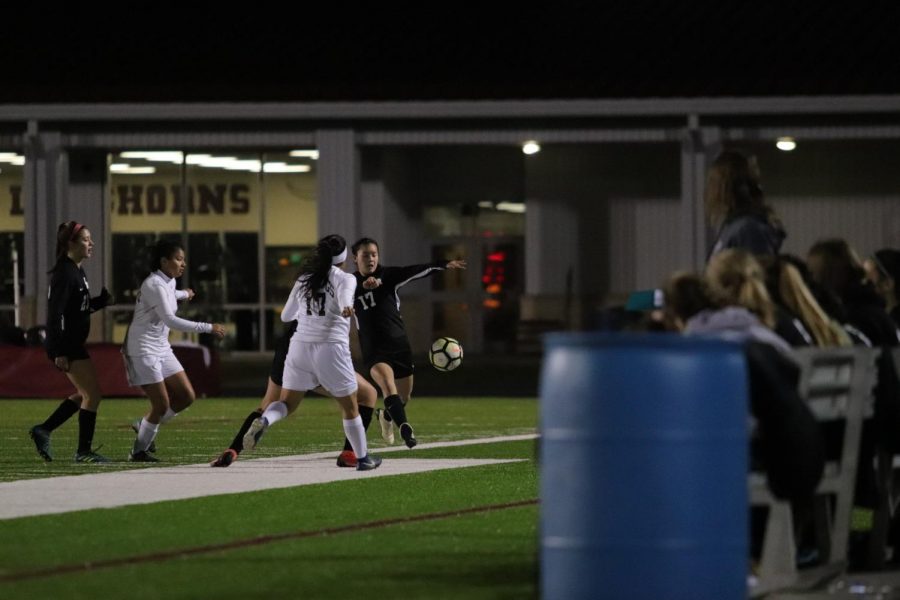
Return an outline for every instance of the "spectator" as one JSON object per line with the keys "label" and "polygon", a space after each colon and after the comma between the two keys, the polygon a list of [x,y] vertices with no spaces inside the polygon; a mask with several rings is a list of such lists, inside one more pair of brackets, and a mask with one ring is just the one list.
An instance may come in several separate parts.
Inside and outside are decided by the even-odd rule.
{"label": "spectator", "polygon": [[864,261],[863,265],[867,278],[884,301],[886,310],[894,321],[895,325],[900,326],[900,298],[898,298],[897,283],[900,279],[900,251],[892,249],[884,249],[876,251],[873,256]]}
{"label": "spectator", "polygon": [[795,263],[796,259],[781,255],[774,257],[760,257],[760,263],[764,267],[766,278],[766,287],[775,306],[776,316],[775,331],[784,338],[793,346],[839,347],[852,345],[852,341],[848,333],[820,305]]}
{"label": "spectator", "polygon": [[807,504],[819,481],[824,467],[824,445],[821,432],[813,416],[797,392],[799,368],[789,355],[790,350],[785,342],[765,326],[755,314],[746,308],[732,305],[698,274],[677,274],[665,286],[666,310],[674,327],[687,333],[712,333],[745,340],[745,354],[747,358],[751,413],[758,422],[751,444],[751,459],[767,472],[768,486],[777,497]]}
{"label": "spectator", "polygon": [[[863,510],[878,508],[880,495],[888,492],[880,489],[873,465],[875,456],[881,451],[891,454],[900,453],[900,387],[891,352],[898,344],[897,326],[886,312],[884,302],[867,279],[862,263],[847,241],[842,239],[829,239],[815,243],[809,252],[808,264],[812,278],[837,298],[846,323],[862,332],[868,345],[883,349],[877,361],[878,376],[874,392],[874,417],[864,423],[860,451],[855,504]],[[864,529],[851,540],[850,561],[855,566],[860,566],[865,545]]]}
{"label": "spectator", "polygon": [[786,234],[772,207],[766,203],[760,181],[760,173],[755,157],[748,157],[737,151],[724,151],[714,161],[708,173],[705,192],[705,206],[708,221],[718,232],[709,257],[730,248],[742,248],[756,255],[777,255]]}

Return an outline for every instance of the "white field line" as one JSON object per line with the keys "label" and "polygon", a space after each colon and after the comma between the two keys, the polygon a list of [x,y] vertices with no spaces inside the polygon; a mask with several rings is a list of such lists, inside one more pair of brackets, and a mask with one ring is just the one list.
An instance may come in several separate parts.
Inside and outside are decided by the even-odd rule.
{"label": "white field line", "polygon": [[[354,469],[338,468],[335,463],[336,452],[332,452],[247,460],[242,458],[227,468],[210,468],[207,463],[169,467],[107,472],[0,483],[0,520],[102,508],[108,508],[157,502],[351,480],[465,467],[516,462],[520,459],[434,459],[386,458],[381,467],[373,471],[358,472]],[[420,444],[416,449],[424,449],[534,439],[536,434]],[[406,446],[380,449],[378,454],[407,450]]]}

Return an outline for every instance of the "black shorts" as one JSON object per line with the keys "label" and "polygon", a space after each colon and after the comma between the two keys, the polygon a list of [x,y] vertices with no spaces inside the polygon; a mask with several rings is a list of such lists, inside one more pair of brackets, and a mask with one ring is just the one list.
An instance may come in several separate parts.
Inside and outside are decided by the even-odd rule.
{"label": "black shorts", "polygon": [[[64,356],[71,362],[79,360],[85,360],[91,358],[84,345],[78,345],[68,350],[59,356]],[[48,355],[52,363],[54,358]]]}
{"label": "black shorts", "polygon": [[415,367],[412,360],[412,355],[410,350],[406,349],[392,352],[378,351],[365,358],[365,365],[368,372],[376,363],[385,363],[389,365],[393,371],[395,379],[403,379],[414,375]]}
{"label": "black shorts", "polygon": [[276,385],[283,386],[283,372],[289,344],[285,343],[279,343],[275,351],[269,377]]}
{"label": "black shorts", "polygon": [[290,344],[290,341],[297,327],[295,320],[290,327],[285,332],[284,336],[277,342],[269,376],[272,381],[279,386],[283,386],[283,377],[284,367]]}

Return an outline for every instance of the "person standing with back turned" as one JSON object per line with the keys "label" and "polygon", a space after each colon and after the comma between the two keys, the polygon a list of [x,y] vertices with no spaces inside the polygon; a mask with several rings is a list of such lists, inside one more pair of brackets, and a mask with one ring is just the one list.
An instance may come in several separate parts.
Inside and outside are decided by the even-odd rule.
{"label": "person standing with back turned", "polygon": [[356,457],[356,470],[363,471],[376,469],[382,462],[381,458],[368,453],[365,426],[358,407],[358,385],[350,351],[350,322],[354,313],[353,296],[356,285],[354,277],[341,269],[347,258],[347,247],[343,237],[333,234],[320,239],[313,253],[303,261],[298,277],[281,313],[281,320],[286,323],[297,320],[296,332],[292,335],[283,370],[281,400],[269,404],[261,416],[254,420],[243,439],[243,447],[252,451],[269,427],[286,416],[302,399],[306,392],[321,387],[338,402],[342,413],[344,434]]}
{"label": "person standing with back turned", "polygon": [[748,157],[738,151],[726,150],[717,157],[708,172],[704,198],[707,217],[711,226],[719,228],[716,239],[710,253],[710,258],[722,251],[731,248],[743,249],[757,256],[774,256],[778,254],[786,233],[772,206],[766,202],[760,180],[760,171],[755,157]]}

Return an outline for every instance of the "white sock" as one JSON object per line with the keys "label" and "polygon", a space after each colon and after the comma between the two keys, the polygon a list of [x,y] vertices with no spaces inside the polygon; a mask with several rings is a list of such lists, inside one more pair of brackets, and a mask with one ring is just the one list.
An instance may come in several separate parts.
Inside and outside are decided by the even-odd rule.
{"label": "white sock", "polygon": [[179,413],[174,412],[171,408],[167,408],[166,413],[161,417],[160,421],[160,425],[165,424],[173,418]]}
{"label": "white sock", "polygon": [[272,425],[279,420],[287,416],[288,412],[288,408],[286,403],[282,401],[278,401],[269,405],[263,414],[263,417],[268,421],[269,425]]}
{"label": "white sock", "polygon": [[353,419],[343,419],[343,427],[345,434],[358,458],[363,458],[367,456],[367,444],[366,433],[363,426],[361,417],[359,415]]}
{"label": "white sock", "polygon": [[143,451],[146,451],[157,435],[160,425],[150,423],[144,418],[142,418],[137,437],[134,444],[133,450],[135,453]]}

